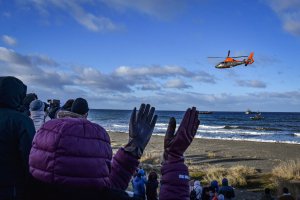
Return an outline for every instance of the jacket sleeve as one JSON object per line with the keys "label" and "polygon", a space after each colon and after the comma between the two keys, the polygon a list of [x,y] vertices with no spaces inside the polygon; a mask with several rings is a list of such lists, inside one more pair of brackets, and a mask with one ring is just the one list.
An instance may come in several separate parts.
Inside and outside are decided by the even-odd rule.
{"label": "jacket sleeve", "polygon": [[20,156],[22,159],[23,164],[27,172],[29,172],[29,166],[28,168],[30,149],[31,151],[33,136],[34,138],[35,130],[34,125],[31,119],[26,117],[21,126],[19,129],[18,135],[19,143],[19,150]]}
{"label": "jacket sleeve", "polygon": [[110,184],[112,188],[117,189],[125,190],[128,186],[129,183],[132,176],[139,164],[139,163],[138,159],[133,156],[125,151],[122,147],[117,152],[113,158],[112,162],[112,166],[110,176]]}
{"label": "jacket sleeve", "polygon": [[162,165],[161,172],[162,176],[161,180],[161,184],[159,198],[161,200],[188,200],[190,199],[189,194],[189,180],[188,169],[186,165],[182,162],[176,163],[166,163]]}

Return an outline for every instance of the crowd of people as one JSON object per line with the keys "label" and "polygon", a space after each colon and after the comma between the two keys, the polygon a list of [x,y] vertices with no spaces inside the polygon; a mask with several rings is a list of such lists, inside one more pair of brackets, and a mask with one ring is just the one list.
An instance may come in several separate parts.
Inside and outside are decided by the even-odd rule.
{"label": "crowd of people", "polygon": [[[186,200],[190,199],[215,200],[235,198],[233,187],[228,185],[228,181],[225,177],[220,188],[217,181],[212,181],[209,187],[202,187],[199,181],[195,181],[193,187],[189,187],[190,178],[187,167],[184,163],[184,153],[193,140],[199,126],[198,112],[195,107],[188,108],[177,130],[175,117],[171,117],[164,139],[163,156],[160,176],[152,170],[147,177],[145,171],[139,167],[139,161],[150,139],[157,120],[155,109],[148,104],[141,104],[139,109],[134,108],[129,121],[129,127],[128,142],[113,155],[109,136],[105,129],[99,125],[88,120],[89,106],[87,100],[82,98],[70,99],[62,107],[59,100],[50,100],[46,103],[40,100],[37,94],[32,93],[27,94],[27,86],[20,80],[14,77],[6,76],[0,78],[0,200],[43,200],[66,199],[79,200],[83,199],[98,200],[104,199],[117,200],[136,199],[159,200]],[[131,181],[134,194],[132,198],[126,190]]]}
{"label": "crowd of people", "polygon": [[[145,198],[137,195],[130,197],[125,191],[129,184],[131,179],[139,165],[139,160],[150,139],[157,120],[155,109],[148,104],[141,104],[139,109],[134,108],[129,121],[129,138],[128,143],[118,150],[113,157],[109,136],[104,128],[97,124],[93,123],[87,119],[89,109],[88,102],[82,98],[67,101],[61,108],[57,100],[51,100],[48,104],[38,100],[38,95],[32,94],[26,94],[27,86],[20,80],[14,77],[0,77],[0,194],[0,200],[25,199],[33,200],[38,199],[74,199],[119,199],[141,199]],[[159,199],[163,200],[170,199],[189,199],[188,169],[184,162],[184,153],[191,143],[199,126],[198,112],[195,107],[187,109],[180,125],[176,130],[176,120],[172,117],[165,135],[163,148],[164,152],[161,173]],[[158,185],[157,174],[151,173],[147,181],[148,189],[144,192],[155,191]],[[132,183],[138,186],[141,177],[138,173]],[[157,198],[157,194],[148,194],[153,195],[153,199]]]}

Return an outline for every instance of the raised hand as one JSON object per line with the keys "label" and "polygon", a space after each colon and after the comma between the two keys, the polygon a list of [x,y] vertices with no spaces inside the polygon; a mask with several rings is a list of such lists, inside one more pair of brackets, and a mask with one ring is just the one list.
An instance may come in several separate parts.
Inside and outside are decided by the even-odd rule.
{"label": "raised hand", "polygon": [[175,135],[176,123],[175,117],[171,117],[169,123],[167,131],[164,140],[164,161],[162,162],[168,162],[168,163],[181,161],[184,159],[183,155],[184,153],[191,143],[196,133],[200,123],[200,121],[198,118],[198,112],[195,107],[191,108],[188,108],[180,125]]}
{"label": "raised hand", "polygon": [[126,144],[124,150],[139,158],[142,156],[144,150],[150,139],[155,125],[157,120],[157,115],[154,115],[155,108],[150,106],[150,104],[144,105],[146,104],[141,104],[139,111],[136,114],[136,108],[133,109],[130,120],[129,125],[129,140],[127,146]]}

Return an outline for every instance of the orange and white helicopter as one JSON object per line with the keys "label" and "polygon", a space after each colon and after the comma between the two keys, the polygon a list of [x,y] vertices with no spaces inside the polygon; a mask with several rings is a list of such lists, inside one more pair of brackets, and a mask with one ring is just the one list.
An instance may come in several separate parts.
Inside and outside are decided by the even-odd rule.
{"label": "orange and white helicopter", "polygon": [[[228,54],[225,60],[217,64],[215,67],[220,69],[227,68],[231,68],[240,65],[244,64],[246,67],[248,64],[252,64],[254,62],[253,55],[254,57],[254,52],[251,52],[249,56],[243,56],[229,57],[230,55],[230,51],[229,49]],[[241,58],[243,57],[247,57],[247,59],[240,60],[236,60],[233,58]],[[207,57],[210,58],[223,58],[221,57]]]}

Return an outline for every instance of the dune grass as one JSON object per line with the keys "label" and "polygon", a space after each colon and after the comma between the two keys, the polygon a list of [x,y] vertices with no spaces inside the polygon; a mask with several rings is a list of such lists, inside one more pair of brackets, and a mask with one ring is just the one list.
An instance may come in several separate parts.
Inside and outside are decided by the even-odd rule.
{"label": "dune grass", "polygon": [[208,165],[203,167],[203,166],[197,170],[195,170],[195,167],[191,167],[191,172],[190,174],[193,179],[201,179],[204,184],[209,184],[212,180],[216,180],[221,184],[223,178],[227,178],[228,179],[230,184],[237,187],[243,187],[247,186],[247,179],[251,176],[255,175],[257,172],[254,167],[250,167],[239,165],[228,168],[221,167]]}
{"label": "dune grass", "polygon": [[298,160],[291,160],[284,162],[281,163],[272,170],[272,175],[276,178],[284,180],[300,180],[300,159],[296,159]]}

